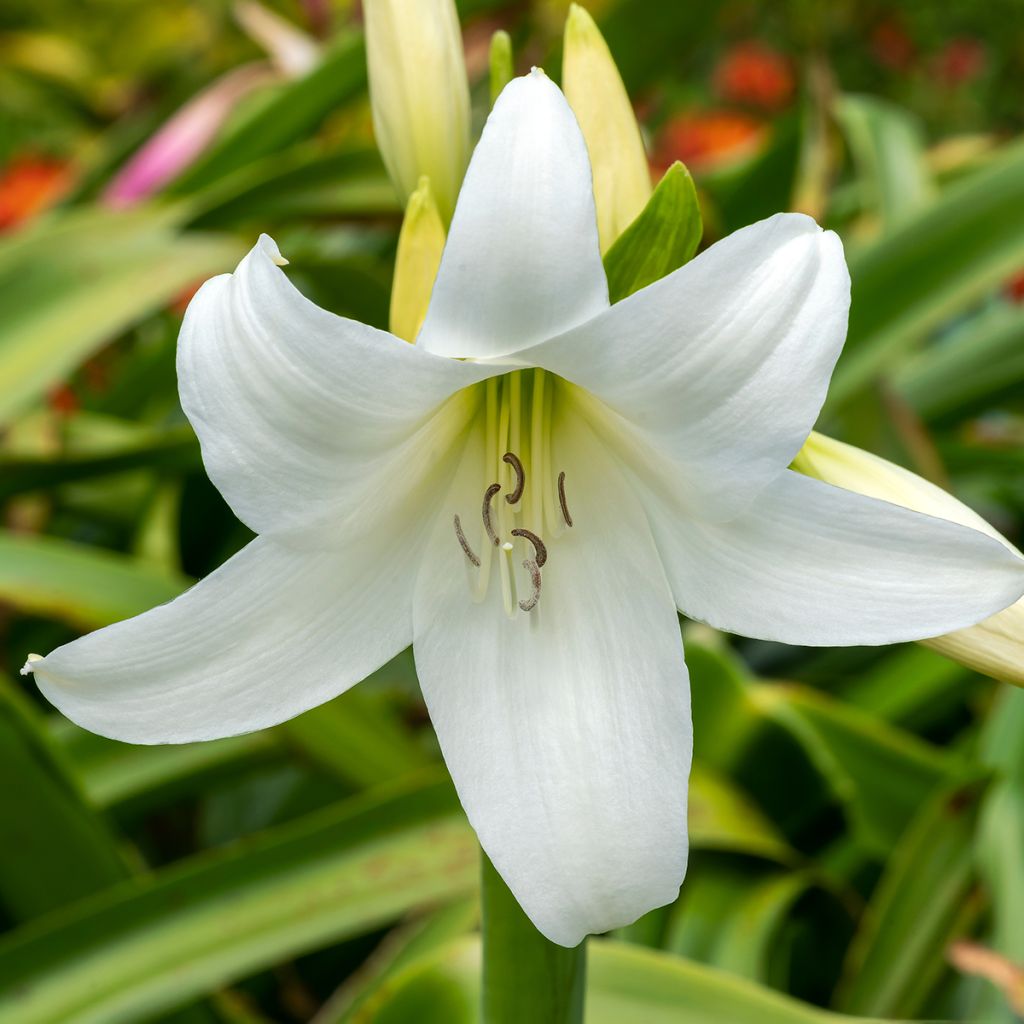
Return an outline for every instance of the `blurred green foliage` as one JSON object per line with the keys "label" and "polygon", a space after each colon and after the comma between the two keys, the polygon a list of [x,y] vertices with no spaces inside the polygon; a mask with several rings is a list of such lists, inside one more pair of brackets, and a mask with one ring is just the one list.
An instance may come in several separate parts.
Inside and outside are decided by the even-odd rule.
{"label": "blurred green foliage", "polygon": [[[52,713],[15,674],[26,655],[169,599],[250,539],[203,474],[197,446],[177,403],[173,352],[184,303],[202,278],[230,269],[262,229],[276,234],[298,287],[322,306],[384,327],[399,208],[372,147],[358,16],[349,3],[279,2],[278,11],[321,41],[319,68],[247,95],[202,155],[153,200],[117,211],[101,198],[115,171],[176,109],[231,68],[264,58],[222,1],[7,0],[0,11],[0,672],[0,1023],[97,1024],[155,1019],[212,1024],[475,1021],[479,994],[476,846],[444,772],[406,653],[340,699],[265,733],[202,745],[138,749],[87,734]],[[816,652],[729,638],[687,625],[695,725],[691,870],[678,902],[591,946],[588,1020],[596,1024],[836,1022],[839,1012],[866,1018],[1014,1021],[1013,996],[981,975],[1024,976],[1024,695],[918,648]],[[1024,505],[1024,226],[1023,12],[1020,3],[659,3],[607,0],[593,5],[637,103],[659,173],[679,158],[692,170],[706,225],[703,243],[777,209],[803,209],[843,234],[854,280],[852,325],[822,426],[949,487],[1019,543]],[[488,43],[495,28],[507,29],[522,60],[555,67],[564,3],[473,0],[461,7],[479,124],[487,108]],[[609,255],[609,271],[621,295],[672,267],[650,267],[629,235]],[[690,176],[675,170],[644,217],[663,232],[668,210],[688,208]],[[981,945],[991,971],[954,969],[950,951],[963,939]],[[696,244],[690,221],[672,239],[680,263]]]}

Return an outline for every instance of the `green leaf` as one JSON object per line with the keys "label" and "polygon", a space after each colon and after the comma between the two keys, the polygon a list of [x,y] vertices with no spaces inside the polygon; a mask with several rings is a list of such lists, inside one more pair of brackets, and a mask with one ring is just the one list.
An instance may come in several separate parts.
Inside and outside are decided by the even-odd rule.
{"label": "green leaf", "polygon": [[926,161],[923,136],[920,126],[911,114],[890,102],[872,96],[847,94],[837,100],[834,109],[856,165],[865,204],[879,215],[885,228],[890,229],[933,200],[935,189]]}
{"label": "green leaf", "polygon": [[284,222],[290,226],[297,219],[315,217],[343,217],[401,213],[401,206],[378,153],[373,150],[322,154],[319,146],[302,145],[284,154],[273,154],[238,169],[190,198],[191,226],[204,230],[248,225],[267,231],[272,224]]}
{"label": "green leaf", "polygon": [[46,920],[32,930],[16,931],[0,941],[0,1023],[14,1024],[118,1024],[152,1016],[262,968],[346,937],[369,932],[414,909],[469,895],[477,887],[477,843],[461,815],[448,780],[432,777],[385,794],[368,795],[281,827],[259,838],[176,865],[149,879],[134,880]]}
{"label": "green leaf", "polygon": [[175,195],[189,194],[234,171],[266,156],[280,153],[294,143],[309,136],[326,117],[362,91],[366,83],[365,50],[361,34],[350,34],[338,40],[310,74],[275,91],[247,117],[227,132],[173,184],[170,190]]}
{"label": "green leaf", "polygon": [[690,845],[694,848],[713,849],[758,856],[786,863],[794,861],[795,853],[772,823],[749,798],[725,776],[701,761],[693,764],[690,780],[688,815]]}
{"label": "green leaf", "polygon": [[126,744],[95,735],[55,715],[49,724],[50,734],[73,764],[76,777],[91,803],[101,808],[116,808],[119,814],[152,809],[184,796],[202,794],[216,782],[281,757],[282,753],[272,734],[266,731],[218,740],[185,744],[146,746]]}
{"label": "green leaf", "polygon": [[917,1016],[945,970],[944,954],[950,943],[961,935],[979,909],[969,898],[973,882],[972,851],[981,783],[973,782],[940,792],[923,807],[890,856],[851,945],[834,1005],[843,1011],[901,1018]]}
{"label": "green leaf", "polygon": [[[600,939],[589,944],[586,1024],[807,1024],[881,1024],[866,1019],[841,1016],[798,1001],[728,973],[664,953]],[[479,938],[460,939],[432,958],[419,961],[393,982],[387,999],[377,1003],[359,1024],[479,1024],[479,977],[481,957]]]}
{"label": "green leaf", "polygon": [[[361,971],[343,984],[318,1011],[315,1024],[359,1024],[373,1015],[375,1006],[388,1000],[394,984],[411,967],[433,959],[454,941],[469,932],[479,923],[480,913],[479,900],[473,899],[454,903],[391,931],[385,938]],[[433,1008],[439,1011],[444,1006],[443,999],[440,1006],[434,1001]]]}
{"label": "green leaf", "polygon": [[703,232],[700,209],[692,177],[682,163],[676,162],[664,175],[642,211],[606,253],[604,260],[611,302],[615,303],[670,273],[690,260],[695,253]]}
{"label": "green leaf", "polygon": [[791,733],[794,738],[805,747],[846,808],[856,836],[866,848],[884,857],[903,833],[912,816],[937,787],[963,775],[969,770],[962,760],[933,747],[913,735],[890,726],[874,716],[808,688],[791,685],[761,685],[755,693],[767,716]]}
{"label": "green leaf", "polygon": [[730,974],[666,954],[610,942],[592,943],[589,972],[587,1024],[681,1024],[785,1024],[854,1023],[855,1018],[842,1017],[802,1003]]}
{"label": "green leaf", "polygon": [[198,234],[179,234],[173,227],[177,212],[140,209],[125,214],[99,210],[77,211],[48,219],[31,231],[0,243],[0,381],[0,427],[62,380],[105,343],[149,313],[165,305],[189,285],[234,266],[244,251],[234,239]]}
{"label": "green leaf", "polygon": [[145,431],[138,431],[142,436],[125,444],[119,444],[104,452],[72,452],[51,456],[36,456],[0,453],[0,502],[22,493],[56,488],[64,484],[143,469],[167,473],[177,473],[197,470],[202,466],[199,447],[191,428],[183,427],[154,436]]}
{"label": "green leaf", "polygon": [[20,611],[57,618],[83,630],[99,627],[134,615],[174,598],[190,584],[189,578],[170,574],[145,562],[98,548],[50,537],[17,534],[0,531],[0,598]]}
{"label": "green leaf", "polygon": [[953,186],[935,202],[872,245],[849,256],[853,287],[848,339],[831,384],[830,406],[840,405],[894,363],[931,330],[993,289],[1024,263],[1024,142],[1009,147],[988,166]]}
{"label": "green leaf", "polygon": [[0,775],[7,783],[0,787],[0,818],[4,823],[4,839],[0,846],[0,902],[14,919],[23,920],[54,909],[128,878],[131,871],[115,836],[101,816],[89,807],[68,769],[67,762],[48,739],[34,713],[6,681],[0,678]]}
{"label": "green leaf", "polygon": [[[991,947],[1013,964],[1024,964],[1024,918],[1018,910],[1024,903],[1024,760],[1020,757],[1024,746],[1024,691],[1004,686],[989,712],[981,743],[982,759],[997,772],[996,780],[983,799],[975,845],[977,867],[987,892],[991,918]],[[978,1020],[1015,1022],[1017,1018],[1007,1008],[1004,994],[991,987],[984,993],[984,1005],[975,1015]]]}
{"label": "green leaf", "polygon": [[894,386],[921,416],[932,419],[1014,391],[1024,380],[1024,308],[999,305],[964,325],[949,337],[927,348],[899,368],[893,379]]}

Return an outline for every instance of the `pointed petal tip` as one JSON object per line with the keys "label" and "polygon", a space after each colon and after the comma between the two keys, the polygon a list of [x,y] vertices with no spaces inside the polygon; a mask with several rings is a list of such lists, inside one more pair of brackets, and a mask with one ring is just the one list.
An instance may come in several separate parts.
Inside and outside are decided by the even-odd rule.
{"label": "pointed petal tip", "polygon": [[20,675],[25,676],[33,674],[38,664],[44,660],[43,656],[36,654],[29,654],[25,664],[20,671]]}
{"label": "pointed petal tip", "polygon": [[258,240],[257,245],[258,250],[270,259],[278,267],[289,265],[289,261],[283,257],[277,244],[270,236],[265,233],[261,233]]}

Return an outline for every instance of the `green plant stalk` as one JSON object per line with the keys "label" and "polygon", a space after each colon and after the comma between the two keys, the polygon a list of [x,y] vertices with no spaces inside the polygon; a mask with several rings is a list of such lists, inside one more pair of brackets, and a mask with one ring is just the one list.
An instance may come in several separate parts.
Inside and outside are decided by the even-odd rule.
{"label": "green plant stalk", "polygon": [[527,917],[487,857],[482,855],[483,1024],[582,1024],[586,973],[586,941],[571,950],[557,945],[540,934]]}

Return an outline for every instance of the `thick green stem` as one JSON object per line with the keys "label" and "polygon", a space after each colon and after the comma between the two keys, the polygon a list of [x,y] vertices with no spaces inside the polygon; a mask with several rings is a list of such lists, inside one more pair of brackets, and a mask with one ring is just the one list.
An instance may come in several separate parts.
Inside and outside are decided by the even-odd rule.
{"label": "thick green stem", "polygon": [[485,854],[482,859],[483,951],[483,1023],[491,1024],[582,1024],[585,986],[586,942],[573,949],[564,948],[545,939],[528,919]]}

